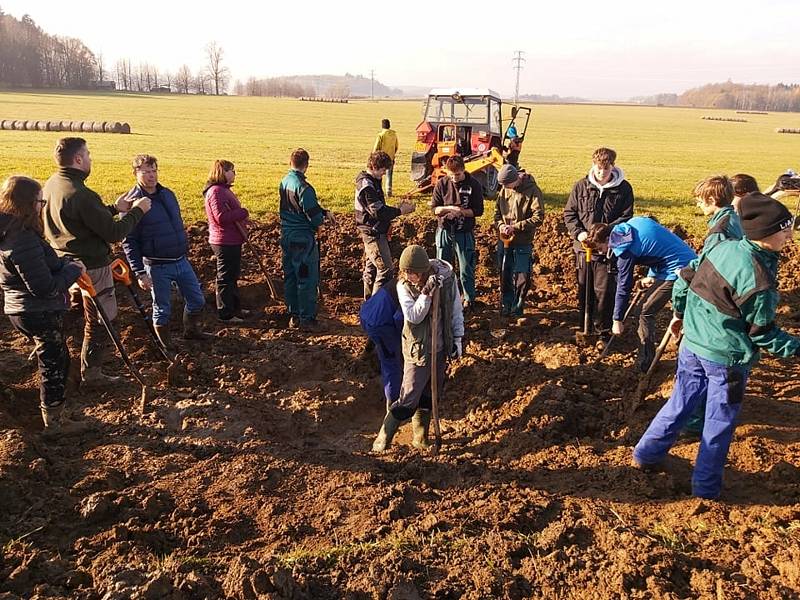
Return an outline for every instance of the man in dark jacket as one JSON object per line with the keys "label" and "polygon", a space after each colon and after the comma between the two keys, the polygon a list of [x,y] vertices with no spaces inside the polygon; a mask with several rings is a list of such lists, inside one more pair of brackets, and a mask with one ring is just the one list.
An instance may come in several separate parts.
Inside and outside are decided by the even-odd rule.
{"label": "man in dark jacket", "polygon": [[184,338],[202,340],[209,336],[200,330],[205,299],[199,281],[187,258],[188,242],[178,202],[173,192],[158,182],[158,165],[156,157],[141,153],[133,158],[133,171],[138,184],[125,195],[130,199],[149,198],[152,203],[151,211],[144,217],[124,240],[123,246],[127,259],[136,275],[142,289],[151,291],[153,306],[153,320],[158,337],[167,349],[172,347],[169,326],[171,311],[171,286],[174,281],[185,301],[185,307],[183,315]]}
{"label": "man in dark jacket", "polygon": [[363,273],[364,295],[365,301],[393,277],[393,264],[387,236],[391,222],[397,217],[415,211],[415,204],[403,201],[398,208],[387,206],[381,184],[382,178],[392,165],[392,159],[384,152],[378,151],[371,154],[368,160],[367,169],[359,174],[356,179],[354,208],[357,226],[362,238],[365,250],[365,264]]}
{"label": "man in dark jacket", "polygon": [[[498,173],[498,181],[503,187],[497,198],[494,222],[502,238],[498,241],[498,264],[501,270],[501,316],[522,316],[524,307],[524,299],[529,289],[533,262],[533,240],[536,229],[541,225],[544,219],[544,208],[542,192],[531,175],[519,172],[513,165],[505,164]],[[508,247],[504,246],[503,239],[508,243]]]}
{"label": "man in dark jacket", "polygon": [[433,210],[438,219],[438,225],[436,233],[436,244],[437,258],[454,265],[454,257],[458,257],[458,272],[464,300],[464,310],[470,309],[474,303],[476,294],[475,285],[476,252],[474,230],[476,217],[482,216],[484,211],[483,191],[479,182],[466,171],[462,156],[452,156],[446,162],[445,169],[448,176],[439,178],[433,190],[432,199]]}
{"label": "man in dark jacket", "polygon": [[[144,198],[133,201],[122,197],[113,205],[103,205],[101,197],[84,184],[91,171],[91,157],[84,138],[62,138],[56,143],[55,156],[59,169],[45,184],[42,194],[46,203],[43,214],[44,236],[59,255],[78,259],[84,264],[97,292],[97,299],[111,320],[118,314],[110,265],[112,259],[110,244],[121,241],[144,216],[150,208],[150,199]],[[85,329],[81,355],[81,373],[84,384],[90,385],[115,382],[120,378],[104,375],[101,368],[107,344],[106,333],[94,305],[88,298],[84,298]]]}
{"label": "man in dark jacket", "polygon": [[586,257],[582,243],[586,240],[590,226],[595,223],[606,223],[612,226],[630,219],[633,215],[634,197],[632,187],[625,179],[623,171],[615,165],[616,152],[608,148],[598,148],[592,155],[592,166],[587,176],[575,183],[563,212],[564,220],[573,243],[576,260],[578,288],[579,314],[584,315],[587,282],[593,292],[590,299],[589,312],[596,330],[602,335],[607,336],[611,331],[615,289],[612,261],[606,257],[593,254],[590,269],[586,269]]}

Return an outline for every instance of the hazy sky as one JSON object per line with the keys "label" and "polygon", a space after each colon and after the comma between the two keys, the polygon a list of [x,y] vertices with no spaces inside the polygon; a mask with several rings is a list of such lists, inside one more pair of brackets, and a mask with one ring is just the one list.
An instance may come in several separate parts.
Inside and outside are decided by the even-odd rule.
{"label": "hazy sky", "polygon": [[653,3],[639,0],[518,2],[466,1],[453,11],[454,3],[412,0],[398,2],[313,0],[262,2],[196,0],[192,2],[117,2],[113,0],[0,0],[0,8],[18,18],[27,12],[48,33],[80,37],[93,51],[102,53],[107,67],[122,57],[158,65],[162,69],[175,70],[184,62],[194,69],[204,65],[204,46],[213,39],[223,47],[225,60],[235,78],[297,74],[364,74],[375,68],[376,78],[387,85],[490,87],[506,94],[514,91],[513,51],[524,50],[526,61],[521,75],[520,92],[616,100],[662,92],[679,92],[703,83],[730,80],[748,83],[800,82],[800,43],[790,24],[796,17],[796,3],[785,0],[706,2],[682,0]]}

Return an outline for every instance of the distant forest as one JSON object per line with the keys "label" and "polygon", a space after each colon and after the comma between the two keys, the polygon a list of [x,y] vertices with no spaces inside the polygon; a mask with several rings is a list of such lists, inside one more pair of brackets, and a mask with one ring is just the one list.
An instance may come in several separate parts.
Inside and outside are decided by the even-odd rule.
{"label": "distant forest", "polygon": [[728,81],[729,82],[708,84],[688,90],[680,94],[661,94],[654,96],[635,98],[631,101],[647,104],[657,104],[667,106],[676,106],[781,112],[800,112],[800,84],[780,84],[774,85],[741,84]]}
{"label": "distant forest", "polygon": [[0,8],[0,83],[13,87],[58,88],[89,88],[92,82],[100,79],[99,72],[103,70],[97,58],[80,39],[50,35],[42,31],[28,15],[19,20],[4,13]]}

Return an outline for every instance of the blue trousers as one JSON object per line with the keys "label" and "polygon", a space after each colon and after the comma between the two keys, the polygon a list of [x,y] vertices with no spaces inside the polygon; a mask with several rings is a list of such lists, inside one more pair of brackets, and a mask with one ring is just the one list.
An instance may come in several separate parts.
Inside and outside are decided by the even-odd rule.
{"label": "blue trousers", "polygon": [[194,314],[199,313],[205,305],[205,299],[198,279],[187,258],[184,257],[175,262],[163,264],[145,265],[146,271],[151,278],[152,284],[151,294],[153,306],[153,320],[156,325],[162,326],[168,324],[171,316],[171,285],[173,281],[177,284],[179,290],[184,299],[186,312]]}
{"label": "blue trousers", "polygon": [[380,365],[381,373],[381,380],[383,384],[385,399],[392,404],[399,396],[403,373],[403,360],[401,340],[401,336],[396,327],[391,326],[381,326],[367,329],[368,338],[374,342]]}
{"label": "blue trousers", "polygon": [[679,353],[678,364],[674,387],[670,398],[657,414],[634,449],[634,460],[640,465],[655,465],[663,460],[699,403],[706,397],[705,421],[692,479],[692,492],[694,496],[711,499],[717,498],[720,494],[724,467],[735,427],[736,418],[740,410],[750,369],[744,366],[729,366],[704,359],[682,346]]}
{"label": "blue trousers", "polygon": [[476,255],[474,232],[451,232],[445,229],[438,228],[435,235],[436,251],[436,257],[454,265],[454,258],[457,257],[459,278],[462,288],[464,301],[474,302],[476,296],[475,283]]}
{"label": "blue trousers", "polygon": [[289,314],[298,317],[303,321],[316,319],[317,315],[318,288],[319,282],[319,248],[313,232],[295,231],[281,237],[282,259],[285,287],[285,300]]}
{"label": "blue trousers", "polygon": [[530,287],[531,273],[533,263],[532,244],[520,245],[516,246],[512,245],[506,250],[501,241],[497,244],[497,262],[501,280],[501,312],[517,316],[523,315],[525,297]]}

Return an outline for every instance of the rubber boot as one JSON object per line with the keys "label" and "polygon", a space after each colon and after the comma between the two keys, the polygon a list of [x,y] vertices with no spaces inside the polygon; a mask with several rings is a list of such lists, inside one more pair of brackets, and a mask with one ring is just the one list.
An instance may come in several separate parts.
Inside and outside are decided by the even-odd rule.
{"label": "rubber boot", "polygon": [[422,449],[429,449],[430,445],[428,441],[428,436],[432,415],[430,410],[417,409],[412,418],[412,429],[413,435],[412,444],[415,448]]}
{"label": "rubber boot", "polygon": [[55,407],[41,406],[40,408],[44,426],[42,437],[49,441],[54,441],[60,438],[81,434],[91,430],[91,426],[86,423],[78,421],[73,421],[65,416],[65,405],[61,404]]}
{"label": "rubber boot", "polygon": [[101,368],[106,353],[108,349],[103,336],[107,335],[105,331],[101,332],[93,325],[85,329],[81,357],[81,388],[88,389],[118,384],[124,379],[120,377],[104,374]]}
{"label": "rubber boot", "polygon": [[184,339],[197,340],[208,340],[214,337],[212,334],[207,333],[202,330],[203,315],[202,312],[194,313],[184,312],[183,319],[184,330],[183,335]]}
{"label": "rubber boot", "polygon": [[82,374],[81,388],[85,389],[102,387],[115,385],[120,383],[124,379],[121,377],[108,375],[104,373],[99,366],[93,366],[91,367],[87,367]]}
{"label": "rubber boot", "polygon": [[383,452],[391,446],[391,442],[401,423],[401,421],[395,418],[390,410],[386,415],[379,433],[374,442],[372,448],[372,452]]}
{"label": "rubber boot", "polygon": [[153,325],[158,339],[167,351],[171,353],[175,353],[175,348],[172,344],[171,333],[168,325]]}

